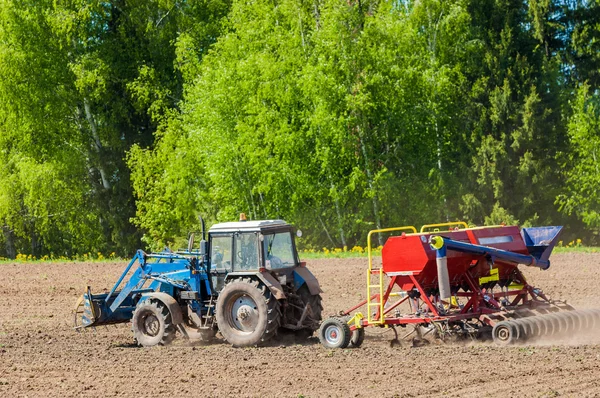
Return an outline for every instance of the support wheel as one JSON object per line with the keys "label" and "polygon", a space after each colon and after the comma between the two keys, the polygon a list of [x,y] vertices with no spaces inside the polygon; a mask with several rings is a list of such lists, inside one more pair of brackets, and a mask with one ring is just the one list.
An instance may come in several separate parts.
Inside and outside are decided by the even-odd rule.
{"label": "support wheel", "polygon": [[235,347],[242,347],[255,346],[265,342],[274,336],[280,324],[280,304],[265,286],[254,280],[246,278],[232,281],[226,285],[219,295],[216,308],[216,318],[219,329],[224,338]]}
{"label": "support wheel", "polygon": [[137,344],[145,347],[149,347],[157,345],[169,345],[174,339],[176,334],[176,330],[171,320],[171,315],[167,307],[161,302],[157,300],[146,300],[138,304],[133,314],[132,321],[132,330]]}
{"label": "support wheel", "polygon": [[321,324],[318,334],[320,342],[327,348],[347,348],[350,342],[352,333],[348,324],[343,319],[337,318],[329,318]]}
{"label": "support wheel", "polygon": [[365,336],[365,329],[363,328],[357,328],[351,332],[352,334],[350,339],[349,348],[359,348],[362,344],[364,342]]}
{"label": "support wheel", "polygon": [[516,326],[512,323],[507,321],[502,321],[504,322],[500,322],[494,326],[492,332],[493,340],[496,344],[501,345],[507,345],[515,343],[518,339],[517,334],[517,330]]}
{"label": "support wheel", "polygon": [[[351,336],[348,348],[359,348],[362,344],[364,342],[365,336],[365,329],[363,328],[357,328],[353,330],[351,330]],[[352,318],[353,317],[349,315],[342,318],[341,318],[344,322],[348,323]]]}

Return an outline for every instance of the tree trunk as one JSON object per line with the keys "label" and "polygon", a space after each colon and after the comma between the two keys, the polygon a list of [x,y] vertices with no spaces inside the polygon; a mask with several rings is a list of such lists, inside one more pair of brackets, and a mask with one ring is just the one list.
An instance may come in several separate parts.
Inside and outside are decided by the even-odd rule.
{"label": "tree trunk", "polygon": [[336,246],[327,228],[320,215],[318,214],[317,216],[323,228],[323,229],[332,245],[334,247]]}
{"label": "tree trunk", "polygon": [[[339,200],[336,195],[334,198],[334,202],[338,224],[338,228],[343,248],[347,246],[345,235],[343,227],[343,223],[340,206],[339,204]],[[335,191],[335,186],[332,181],[331,185],[331,189]]]}
{"label": "tree trunk", "polygon": [[438,168],[440,176],[440,187],[441,195],[443,200],[444,208],[444,214],[446,222],[450,222],[448,211],[447,200],[445,192],[445,182],[443,178],[442,169],[442,157],[441,142],[442,140],[439,133],[438,128],[438,123],[437,112],[438,111],[434,112],[435,122],[435,126],[437,145],[437,158]]}
{"label": "tree trunk", "polygon": [[2,228],[5,240],[5,247],[6,253],[8,258],[13,259],[16,257],[16,251],[14,239],[14,234],[12,230],[8,225],[3,225]]}
{"label": "tree trunk", "polygon": [[[376,229],[381,229],[381,221],[379,213],[379,199],[374,187],[374,183],[372,171],[370,165],[370,159],[366,147],[364,143],[362,131],[360,127],[358,127],[359,131],[360,142],[361,150],[363,155],[365,166],[365,170],[367,177],[367,181],[369,189],[372,193],[372,203],[376,226]],[[378,240],[379,246],[383,246],[383,236],[380,234],[378,234]]]}
{"label": "tree trunk", "polygon": [[90,128],[93,140],[93,144],[92,147],[98,156],[98,161],[96,167],[100,174],[102,182],[102,186],[107,190],[111,188],[111,185],[107,177],[107,173],[101,163],[102,153],[102,144],[100,140],[98,132],[97,125],[90,108],[89,101],[84,97],[84,106],[85,116]]}

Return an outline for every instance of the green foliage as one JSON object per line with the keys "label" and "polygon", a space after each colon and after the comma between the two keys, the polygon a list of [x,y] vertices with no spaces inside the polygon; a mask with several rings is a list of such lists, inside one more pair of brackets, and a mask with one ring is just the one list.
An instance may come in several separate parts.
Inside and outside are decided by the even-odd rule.
{"label": "green foliage", "polygon": [[566,192],[558,197],[557,201],[563,211],[569,214],[574,213],[583,220],[588,227],[596,229],[600,228],[600,193],[598,187],[600,187],[600,97],[595,93],[590,93],[590,85],[584,84],[579,89],[573,104],[573,114],[568,125],[568,131],[572,146],[572,150],[569,154],[565,166],[567,178]]}
{"label": "green foliage", "polygon": [[305,0],[209,1],[35,1],[0,0],[0,220],[2,253],[12,258],[17,253],[74,255],[90,252],[132,252],[142,241],[153,248],[173,243],[198,226],[198,214],[210,222],[234,220],[241,211],[253,219],[284,218],[305,230],[304,247],[315,248],[363,245],[369,229],[461,219],[474,223],[565,224],[575,231],[584,225],[589,236],[600,224],[600,200],[594,188],[597,184],[598,111],[600,8],[596,2],[462,0],[380,1]]}
{"label": "green foliage", "polygon": [[222,9],[212,9],[217,3],[196,2],[192,5],[173,1],[113,2],[78,0],[62,2],[46,1],[27,2],[3,0],[0,10],[0,97],[4,105],[0,111],[0,156],[2,160],[0,179],[3,191],[0,197],[0,223],[3,233],[0,239],[8,256],[14,257],[16,252],[40,255],[48,253],[72,254],[101,251],[132,252],[139,244],[140,233],[128,220],[135,213],[128,168],[123,160],[131,146],[137,144],[146,147],[152,144],[158,124],[176,108],[183,94],[183,83],[174,44],[179,34],[202,33],[194,41],[208,46],[218,36],[220,19],[227,11],[227,4],[221,3]]}

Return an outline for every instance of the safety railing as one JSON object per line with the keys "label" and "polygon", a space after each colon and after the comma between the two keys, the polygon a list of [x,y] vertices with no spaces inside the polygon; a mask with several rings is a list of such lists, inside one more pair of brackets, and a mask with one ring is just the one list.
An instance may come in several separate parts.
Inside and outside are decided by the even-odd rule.
{"label": "safety railing", "polygon": [[466,222],[460,221],[456,221],[458,222],[451,222],[432,224],[427,224],[422,226],[420,230],[420,234],[431,228],[448,227],[455,226],[459,226],[464,227],[461,229],[468,229],[468,226]]}
{"label": "safety railing", "polygon": [[[380,233],[402,231],[411,231],[411,233],[417,233],[415,226],[404,226],[402,227],[398,227],[374,230],[369,231],[367,239],[368,257],[367,288],[367,319],[369,323],[375,323],[384,324],[384,303],[383,299],[384,291],[384,274],[381,268],[373,270],[372,247],[371,239],[373,234]],[[379,277],[378,283],[373,283],[373,277],[376,273]],[[373,295],[373,289],[378,289],[378,295]],[[372,311],[372,307],[376,306],[378,307],[378,311]],[[379,314],[379,319],[375,319],[374,314]],[[377,302],[373,302],[374,296],[378,298]]]}

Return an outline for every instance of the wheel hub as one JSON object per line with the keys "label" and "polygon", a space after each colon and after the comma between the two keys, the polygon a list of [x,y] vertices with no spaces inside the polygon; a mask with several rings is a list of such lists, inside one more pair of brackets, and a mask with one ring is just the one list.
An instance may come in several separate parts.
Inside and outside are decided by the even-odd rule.
{"label": "wheel hub", "polygon": [[155,336],[159,333],[160,327],[160,323],[158,319],[155,315],[151,314],[150,314],[145,317],[145,318],[143,322],[145,334],[149,335],[150,336]]}
{"label": "wheel hub", "polygon": [[249,333],[254,331],[258,323],[259,314],[258,313],[256,304],[251,297],[245,295],[236,299],[232,307],[231,311],[233,326],[240,331]]}
{"label": "wheel hub", "polygon": [[330,325],[325,331],[325,338],[327,342],[333,345],[337,344],[340,341],[341,335],[340,331],[338,327],[334,325]]}
{"label": "wheel hub", "polygon": [[510,334],[507,328],[500,328],[497,332],[497,338],[503,341],[509,340]]}

